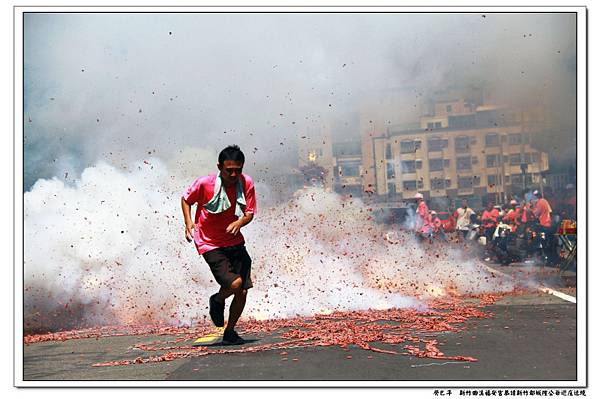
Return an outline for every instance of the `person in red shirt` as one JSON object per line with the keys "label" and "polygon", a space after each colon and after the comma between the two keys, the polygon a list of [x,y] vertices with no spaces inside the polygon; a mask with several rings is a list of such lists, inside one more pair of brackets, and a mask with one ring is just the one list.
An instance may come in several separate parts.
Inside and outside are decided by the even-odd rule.
{"label": "person in red shirt", "polygon": [[[218,327],[224,327],[224,310],[226,297],[234,296],[229,311],[228,322],[223,335],[223,344],[241,344],[245,342],[234,330],[236,324],[243,311],[246,302],[247,290],[253,286],[251,278],[251,259],[246,250],[241,228],[251,222],[256,212],[256,199],[254,185],[250,176],[242,173],[245,158],[243,153],[237,145],[231,145],[222,150],[218,158],[219,174],[199,177],[183,193],[181,203],[185,225],[185,238],[190,242],[194,242],[198,252],[205,260],[220,287],[219,291],[209,298],[209,313],[214,324]],[[191,218],[191,208],[192,204],[198,204],[194,219]]]}
{"label": "person in red shirt", "polygon": [[539,223],[542,227],[546,228],[550,228],[552,224],[551,218],[551,214],[552,210],[548,201],[539,194],[537,190],[533,193],[537,200],[533,209],[533,212]]}
{"label": "person in red shirt", "polygon": [[486,238],[486,243],[490,243],[492,241],[493,235],[497,225],[499,214],[499,210],[495,209],[493,203],[489,202],[486,209],[482,214],[481,218],[481,222],[484,229],[484,234]]}
{"label": "person in red shirt", "polygon": [[415,231],[418,237],[425,238],[430,237],[433,231],[431,223],[431,218],[428,207],[421,193],[417,193],[415,196],[417,203],[416,218],[415,227]]}
{"label": "person in red shirt", "polygon": [[547,263],[550,265],[554,265],[558,264],[560,260],[557,251],[557,242],[554,234],[555,232],[552,225],[552,209],[548,201],[536,190],[533,193],[535,200],[535,204],[533,208],[533,214],[539,224],[539,229],[540,233],[544,233],[544,238],[542,242],[542,246],[547,259]]}
{"label": "person in red shirt", "polygon": [[520,213],[520,209],[517,208],[517,201],[513,199],[510,201],[508,210],[502,220],[506,224],[510,225],[512,232],[515,232],[520,222],[519,219]]}
{"label": "person in red shirt", "polygon": [[430,216],[431,224],[434,236],[439,237],[442,241],[447,241],[442,221],[437,214],[437,212],[432,210],[431,212],[430,210]]}
{"label": "person in red shirt", "polygon": [[520,225],[526,225],[534,220],[534,216],[532,211],[530,202],[525,202],[519,209],[519,221]]}

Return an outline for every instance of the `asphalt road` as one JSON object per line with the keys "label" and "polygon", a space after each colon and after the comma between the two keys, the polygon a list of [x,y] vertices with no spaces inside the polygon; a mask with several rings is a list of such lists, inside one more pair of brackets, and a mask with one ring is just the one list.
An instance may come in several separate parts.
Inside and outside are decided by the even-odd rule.
{"label": "asphalt road", "polygon": [[[378,353],[357,348],[317,347],[286,349],[287,355],[281,356],[281,349],[251,353],[228,353],[156,363],[103,367],[91,367],[95,363],[153,355],[132,347],[141,342],[167,341],[171,336],[124,336],[96,339],[82,339],[59,342],[43,342],[24,346],[24,380],[68,380],[72,381],[129,380],[201,380],[205,381],[248,380],[278,381],[283,380],[385,380],[408,381],[431,380],[464,380],[468,381],[487,380],[576,380],[576,305],[542,292],[506,297],[485,309],[495,313],[492,318],[470,320],[463,331],[457,333],[449,332],[434,335],[440,343],[439,348],[447,355],[461,355],[476,357],[478,362],[463,362]],[[254,341],[245,345],[257,345],[277,341],[276,334],[260,336],[243,336]],[[399,350],[392,345],[378,344],[378,348]],[[520,272],[517,267],[504,272]]]}

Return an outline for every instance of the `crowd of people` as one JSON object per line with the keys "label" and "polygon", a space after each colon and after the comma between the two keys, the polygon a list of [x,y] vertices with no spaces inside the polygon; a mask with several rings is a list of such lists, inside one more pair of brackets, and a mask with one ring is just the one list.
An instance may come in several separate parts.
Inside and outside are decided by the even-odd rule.
{"label": "crowd of people", "polygon": [[484,246],[483,257],[487,260],[495,260],[505,265],[515,262],[530,260],[547,265],[558,265],[561,261],[561,244],[555,235],[562,220],[575,218],[576,203],[574,198],[565,197],[558,210],[553,210],[548,198],[536,190],[525,195],[522,199],[512,198],[504,205],[499,205],[489,202],[485,208],[479,212],[474,211],[465,199],[451,215],[450,222],[442,223],[436,211],[430,210],[422,194],[417,193],[415,199],[417,203],[416,210],[415,232],[421,240],[448,240],[446,233],[454,233],[457,241],[476,241]]}

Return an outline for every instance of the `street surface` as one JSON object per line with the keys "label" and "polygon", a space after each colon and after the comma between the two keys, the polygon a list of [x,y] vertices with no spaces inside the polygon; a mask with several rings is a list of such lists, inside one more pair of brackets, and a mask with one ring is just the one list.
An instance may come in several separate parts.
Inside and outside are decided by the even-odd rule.
{"label": "street surface", "polygon": [[[474,358],[478,361],[463,361],[415,357],[411,355],[381,353],[356,347],[322,346],[264,350],[253,352],[215,354],[151,363],[96,367],[92,364],[154,356],[157,352],[148,352],[135,347],[145,343],[168,342],[176,337],[161,335],[121,336],[40,342],[24,346],[24,380],[201,380],[205,381],[244,380],[391,380],[403,381],[434,380],[576,380],[576,304],[536,290],[531,290],[506,296],[481,310],[493,313],[493,317],[468,319],[459,331],[444,331],[420,335],[437,340],[439,349],[447,356],[466,356]],[[576,288],[564,286],[564,281],[573,284],[574,274],[560,278],[554,269],[531,269],[519,265],[506,268],[490,265],[510,275],[535,274],[548,286],[572,296],[576,295]],[[243,349],[282,341],[278,331],[248,335],[240,331],[243,337],[250,340]],[[378,349],[402,352],[403,344],[392,345],[379,342],[372,345]],[[190,346],[190,340],[175,345]],[[216,346],[227,349],[242,348]]]}

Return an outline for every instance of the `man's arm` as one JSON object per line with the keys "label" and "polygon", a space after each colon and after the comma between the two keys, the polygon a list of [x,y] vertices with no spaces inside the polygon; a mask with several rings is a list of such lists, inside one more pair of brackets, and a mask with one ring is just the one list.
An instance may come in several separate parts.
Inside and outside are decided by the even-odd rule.
{"label": "man's arm", "polygon": [[191,207],[182,197],[181,201],[181,205],[183,213],[185,226],[185,237],[188,242],[193,242],[193,236],[194,224],[191,217]]}
{"label": "man's arm", "polygon": [[239,232],[241,228],[251,222],[253,219],[254,214],[252,213],[245,213],[244,216],[240,217],[237,221],[233,222],[227,227],[226,231],[231,234],[235,235]]}

